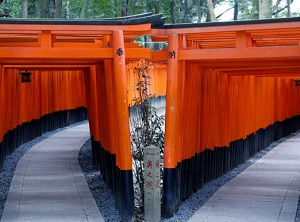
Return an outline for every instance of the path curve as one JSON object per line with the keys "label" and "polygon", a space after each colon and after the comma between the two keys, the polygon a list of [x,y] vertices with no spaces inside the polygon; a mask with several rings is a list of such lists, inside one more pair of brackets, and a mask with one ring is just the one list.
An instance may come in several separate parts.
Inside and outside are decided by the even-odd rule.
{"label": "path curve", "polygon": [[297,209],[300,191],[300,134],[299,134],[281,143],[270,151],[264,156],[220,188],[191,218],[188,222],[280,222],[294,222]]}
{"label": "path curve", "polygon": [[17,221],[24,222],[34,222],[61,221],[65,222],[104,221],[104,220],[89,189],[88,185],[82,172],[78,160],[78,154],[81,147],[89,138],[89,127],[88,122],[57,133],[42,141],[31,148],[19,161],[14,174],[1,221],[6,222],[13,222]]}

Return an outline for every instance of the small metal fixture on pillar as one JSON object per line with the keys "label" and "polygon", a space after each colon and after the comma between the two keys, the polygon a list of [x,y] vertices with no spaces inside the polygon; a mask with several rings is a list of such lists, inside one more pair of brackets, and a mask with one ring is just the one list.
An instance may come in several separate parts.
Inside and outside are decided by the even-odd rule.
{"label": "small metal fixture on pillar", "polygon": [[26,70],[25,71],[18,73],[21,74],[21,83],[26,82],[31,82],[31,73]]}
{"label": "small metal fixture on pillar", "polygon": [[300,79],[295,79],[296,86],[300,86]]}

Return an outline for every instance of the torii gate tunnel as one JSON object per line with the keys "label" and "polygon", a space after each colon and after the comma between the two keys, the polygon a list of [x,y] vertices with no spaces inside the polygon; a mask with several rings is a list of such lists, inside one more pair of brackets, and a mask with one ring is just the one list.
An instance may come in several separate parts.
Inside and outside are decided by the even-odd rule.
{"label": "torii gate tunnel", "polygon": [[[274,141],[295,131],[300,128],[300,87],[297,86],[300,78],[300,18],[224,22],[197,24],[164,25],[162,15],[147,14],[115,19],[93,20],[44,20],[0,19],[0,135],[1,165],[8,154],[21,144],[38,136],[45,132],[86,118],[86,108],[88,112],[93,148],[93,157],[106,181],[113,193],[123,221],[131,221],[134,216],[134,204],[128,104],[131,98],[127,92],[132,81],[134,68],[140,59],[150,62],[153,86],[151,90],[158,95],[166,96],[166,118],[164,160],[163,213],[169,217],[175,212],[182,200],[186,199],[206,182],[222,175]],[[143,35],[151,36],[153,42],[168,42],[168,50],[153,51],[148,48],[142,48],[132,40]],[[32,74],[32,83],[21,83],[20,71],[29,70]]]}

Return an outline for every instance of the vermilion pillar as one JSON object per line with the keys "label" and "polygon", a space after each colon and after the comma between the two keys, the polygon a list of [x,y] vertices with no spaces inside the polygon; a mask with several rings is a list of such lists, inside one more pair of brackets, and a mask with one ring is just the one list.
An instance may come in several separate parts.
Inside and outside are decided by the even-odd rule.
{"label": "vermilion pillar", "polygon": [[[105,59],[104,62],[105,80],[105,84],[107,103],[107,109],[109,137],[109,147],[104,148],[109,151],[111,155],[109,155],[109,159],[106,161],[109,163],[106,167],[108,171],[109,175],[106,181],[110,187],[113,193],[116,194],[118,190],[116,186],[118,179],[116,172],[116,168],[118,165],[116,162],[116,150],[118,146],[118,132],[116,126],[117,122],[115,118],[117,113],[115,107],[115,88],[113,84],[113,59]],[[103,46],[107,48],[112,48],[111,39],[111,35],[103,35]]]}
{"label": "vermilion pillar", "polygon": [[99,141],[99,132],[97,122],[98,124],[98,117],[97,112],[98,114],[97,101],[97,93],[96,86],[97,88],[96,75],[97,75],[95,66],[91,66],[90,68],[89,79],[89,85],[88,85],[90,92],[89,91],[90,95],[88,98],[87,96],[89,109],[88,112],[89,112],[90,124],[91,133],[93,134],[95,140]]}
{"label": "vermilion pillar", "polygon": [[[2,65],[0,65],[0,104],[4,104],[5,104],[5,99],[4,95],[5,91],[4,92],[5,88],[4,73],[4,69]],[[0,110],[1,115],[0,116],[0,147],[1,149],[1,144],[3,137],[3,136],[5,133],[4,124],[3,124],[5,116],[5,106],[3,106],[1,105]]]}
{"label": "vermilion pillar", "polygon": [[[114,120],[115,122],[114,115],[114,105],[113,86],[112,80],[113,68],[113,61],[110,59],[106,59],[108,60],[104,60],[105,78],[106,94],[107,98],[107,102],[108,118],[110,135],[112,135],[117,138],[117,135],[114,135],[114,130],[115,132],[114,125]],[[110,35],[104,35],[103,38],[103,43],[104,47],[109,48],[111,47],[111,42]],[[110,140],[109,148],[105,149],[109,149],[111,153],[116,154],[115,147],[115,138],[111,137]]]}
{"label": "vermilion pillar", "polygon": [[121,202],[118,208],[122,216],[122,221],[132,221],[134,216],[134,201],[133,188],[132,165],[131,147],[130,138],[129,115],[127,100],[127,82],[125,62],[125,50],[124,45],[123,30],[117,30],[113,32],[113,42],[114,64],[114,78],[115,94],[117,114],[118,129],[119,147],[117,159],[119,159],[120,179],[119,177]]}
{"label": "vermilion pillar", "polygon": [[178,201],[177,194],[177,190],[179,187],[178,181],[179,182],[178,174],[176,173],[177,167],[176,149],[178,113],[179,108],[178,105],[179,100],[178,83],[178,34],[169,34],[168,63],[167,78],[166,101],[166,126],[165,137],[164,160],[164,176],[163,199],[163,213],[167,216],[171,216],[174,212]]}
{"label": "vermilion pillar", "polygon": [[[181,131],[183,127],[185,120],[180,114],[183,113],[184,108],[182,100],[184,99],[184,94],[185,90],[184,89],[185,85],[186,65],[186,61],[181,61],[180,60],[178,69],[180,70],[180,75],[178,75],[178,88],[177,90],[179,94],[178,95],[178,104],[179,102],[178,113],[179,113],[177,117],[178,120],[177,125],[177,133],[176,148],[179,152],[176,153],[176,158],[179,163],[182,159],[182,155],[184,151],[187,151],[182,147],[182,143],[183,137]],[[184,34],[180,39],[179,43],[181,49],[185,49],[186,47],[186,37]]]}

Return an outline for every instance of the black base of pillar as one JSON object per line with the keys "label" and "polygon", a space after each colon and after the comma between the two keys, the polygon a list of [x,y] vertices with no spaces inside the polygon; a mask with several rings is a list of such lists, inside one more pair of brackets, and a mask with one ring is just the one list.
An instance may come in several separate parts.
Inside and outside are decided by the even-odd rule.
{"label": "black base of pillar", "polygon": [[114,196],[116,202],[116,206],[121,216],[123,222],[134,221],[134,213],[135,215],[134,206],[133,178],[132,170],[123,170],[119,169],[116,165],[116,155],[109,152],[103,148],[100,142],[94,140],[94,138],[92,135],[92,147],[93,161],[94,165],[98,168],[102,175],[103,179],[111,190]]}
{"label": "black base of pillar", "polygon": [[73,110],[60,111],[49,114],[43,116],[39,119],[33,120],[29,122],[23,123],[12,130],[8,131],[4,136],[0,144],[0,168],[2,168],[5,160],[7,156],[13,152],[16,148],[25,143],[38,137],[47,132],[60,128],[64,127],[77,122],[82,121],[87,119],[87,108],[81,107]]}
{"label": "black base of pillar", "polygon": [[194,192],[202,187],[206,183],[221,176],[237,166],[241,164],[258,152],[268,147],[271,143],[300,129],[300,116],[296,116],[281,122],[276,122],[264,129],[258,129],[255,133],[251,134],[245,139],[236,140],[230,143],[229,147],[214,147],[214,149],[206,149],[202,152],[197,154],[191,158],[184,160],[173,169],[164,169],[163,207],[162,208],[163,217],[167,218],[172,217],[181,202],[189,197]]}

